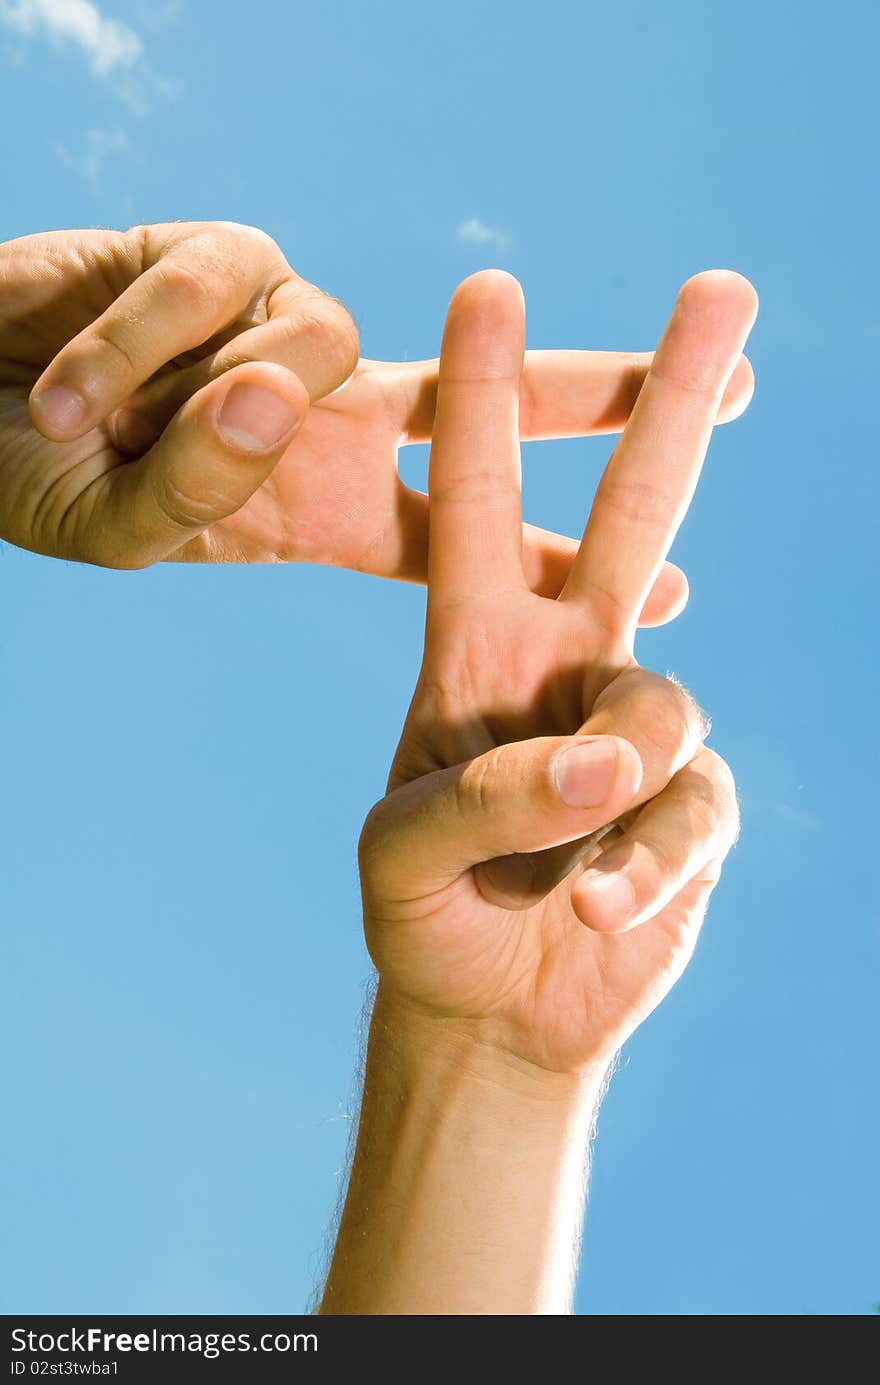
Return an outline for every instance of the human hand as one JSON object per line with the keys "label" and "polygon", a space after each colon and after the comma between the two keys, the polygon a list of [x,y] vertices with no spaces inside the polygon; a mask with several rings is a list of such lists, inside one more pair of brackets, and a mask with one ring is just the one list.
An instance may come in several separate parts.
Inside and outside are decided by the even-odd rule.
{"label": "human hand", "polygon": [[[377,1013],[460,1036],[536,1071],[568,1074],[599,1069],[676,981],[693,949],[708,898],[738,827],[733,780],[723,760],[702,745],[707,725],[693,702],[675,683],[639,669],[632,654],[635,624],[693,494],[718,408],[756,314],[755,291],[738,275],[712,271],[684,285],[628,424],[600,483],[581,547],[558,601],[531,592],[522,568],[517,415],[524,339],[522,294],[510,276],[487,272],[465,281],[452,300],[444,338],[430,468],[430,549],[425,657],[386,796],[370,814],[360,843],[366,936],[380,979]],[[610,837],[585,849],[584,838],[624,819]]]}
{"label": "human hand", "polygon": [[[241,510],[189,545],[178,557],[246,561],[307,561],[343,567],[407,581],[424,582],[427,574],[428,496],[404,484],[398,473],[399,448],[430,441],[437,395],[438,360],[404,363],[361,360],[352,378],[341,389],[312,407],[303,427],[266,484]],[[519,428],[524,441],[618,432],[627,419],[647,373],[651,355],[597,351],[527,351],[520,384]],[[523,528],[523,563],[529,585],[546,596],[558,595],[578,547],[572,539],[527,525]],[[688,597],[686,576],[673,564],[665,563],[647,597],[639,621],[641,626],[661,625],[679,613]],[[718,417],[723,422],[736,417],[747,407],[753,388],[752,368],[742,357],[727,388]]]}
{"label": "human hand", "polygon": [[[226,223],[184,223],[119,233],[74,231],[27,237],[0,247],[5,297],[0,312],[0,537],[43,553],[111,566],[140,567],[161,559],[196,561],[315,561],[416,581],[424,580],[427,548],[427,499],[397,477],[398,447],[430,438],[437,381],[437,361],[401,364],[361,361],[345,388],[329,394],[348,376],[356,360],[357,332],[343,307],[294,274],[273,242],[259,231]],[[525,437],[569,436],[621,428],[643,381],[649,358],[621,353],[529,352],[522,381],[521,420]],[[531,585],[554,596],[564,580],[576,547],[572,541],[525,527],[525,562]],[[254,413],[254,425],[282,426],[290,409],[290,430],[269,446],[244,445],[240,416],[232,434],[222,434],[219,413],[234,382],[270,392],[264,406],[252,391],[238,399]],[[675,566],[665,566],[647,600],[641,623],[658,624],[671,618],[686,602],[687,581]],[[733,417],[747,405],[752,386],[751,370],[743,360],[730,383],[720,416]],[[60,387],[83,397],[87,411],[77,419],[70,401],[54,394],[56,417],[37,397]]]}
{"label": "human hand", "polygon": [[[309,402],[340,385],[357,360],[358,334],[345,308],[296,275],[270,237],[254,229],[227,223],[177,223],[135,228],[129,232],[73,231],[26,237],[0,246],[0,537],[37,552],[117,567],[140,567],[167,557],[218,519],[236,511],[264,483],[307,413]],[[162,393],[177,393],[174,408],[158,430],[141,403]]]}

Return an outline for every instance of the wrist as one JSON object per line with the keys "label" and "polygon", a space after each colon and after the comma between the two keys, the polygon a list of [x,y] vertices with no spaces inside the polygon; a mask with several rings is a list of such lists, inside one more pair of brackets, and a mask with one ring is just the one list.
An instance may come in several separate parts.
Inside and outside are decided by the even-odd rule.
{"label": "wrist", "polygon": [[590,1117],[602,1096],[612,1059],[598,1059],[574,1071],[554,1071],[522,1057],[504,1042],[503,1032],[489,1020],[469,1020],[432,1014],[414,1005],[379,982],[370,1030],[370,1050],[380,1049],[385,1074],[394,1073],[402,1086],[414,1083],[433,1096],[438,1106],[453,1100],[458,1104],[477,1103],[487,1119],[516,1121],[525,1115],[533,1132]]}

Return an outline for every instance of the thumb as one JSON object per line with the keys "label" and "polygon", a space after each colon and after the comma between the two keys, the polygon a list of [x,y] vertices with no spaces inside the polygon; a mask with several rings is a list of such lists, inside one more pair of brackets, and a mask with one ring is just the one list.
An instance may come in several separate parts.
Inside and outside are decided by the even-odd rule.
{"label": "thumb", "polygon": [[280,365],[254,361],[232,369],[191,397],[177,413],[154,446],[138,460],[121,465],[106,473],[88,522],[95,525],[95,539],[88,551],[98,550],[94,561],[116,567],[143,567],[166,558],[213,523],[238,511],[269,475],[304,420],[309,406],[309,395],[298,377]]}
{"label": "thumb", "polygon": [[636,751],[625,739],[609,736],[544,737],[501,746],[465,764],[429,774],[394,791],[375,807],[366,822],[359,847],[364,893],[377,900],[411,900],[437,891],[474,866],[479,886],[488,901],[503,904],[505,891],[494,889],[484,863],[515,854],[535,852],[583,837],[617,818],[634,802],[641,780],[641,763]]}

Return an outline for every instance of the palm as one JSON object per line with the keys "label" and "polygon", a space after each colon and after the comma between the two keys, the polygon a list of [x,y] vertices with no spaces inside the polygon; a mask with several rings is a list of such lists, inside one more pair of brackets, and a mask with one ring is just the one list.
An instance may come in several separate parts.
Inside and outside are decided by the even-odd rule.
{"label": "palm", "polygon": [[379,972],[389,970],[411,1001],[431,1012],[451,1015],[466,1022],[488,1020],[499,1026],[506,1046],[523,1059],[553,1070],[570,1071],[602,1056],[600,1044],[616,1048],[668,991],[690,955],[686,912],[654,921],[631,933],[606,937],[588,932],[570,907],[571,881],[566,879],[544,902],[519,914],[488,904],[481,895],[472,872],[434,898],[431,911],[404,923],[396,914],[385,930],[385,941],[373,945]]}
{"label": "palm", "polygon": [[427,501],[399,480],[396,460],[409,402],[407,367],[361,360],[353,379],[339,392],[313,405],[299,434],[267,480],[238,513],[216,524],[177,557],[246,561],[309,561],[390,575],[413,575],[404,570],[411,559],[411,537],[423,540],[427,527]]}

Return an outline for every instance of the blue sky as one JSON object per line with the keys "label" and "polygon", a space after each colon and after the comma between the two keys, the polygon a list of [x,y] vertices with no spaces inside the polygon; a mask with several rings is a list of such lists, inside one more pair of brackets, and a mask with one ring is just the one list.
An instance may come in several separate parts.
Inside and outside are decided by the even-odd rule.
{"label": "blue sky", "polygon": [[[4,177],[0,237],[55,227],[219,217],[258,224],[276,236],[296,268],[352,305],[368,356],[411,359],[436,353],[448,294],[474,268],[501,263],[525,284],[531,346],[650,347],[680,282],[698,269],[725,265],[752,277],[763,306],[750,348],[759,386],[747,417],[719,433],[674,556],[690,575],[692,602],[676,626],[641,637],[642,662],[680,675],[714,716],[713,742],[735,767],[745,822],[689,974],[627,1048],[601,1117],[577,1306],[581,1314],[863,1314],[880,1300],[880,1215],[877,1190],[880,915],[876,879],[875,635],[877,294],[876,287],[876,6],[688,3],[497,3],[289,5],[102,0],[97,19],[69,0],[0,0],[0,100]],[[360,936],[354,849],[361,819],[381,788],[418,665],[423,593],[321,568],[161,569],[122,575],[55,562],[0,548],[0,699],[3,733],[0,1001],[7,1121],[1,1145],[2,1312],[298,1312],[311,1294],[344,1161],[367,964]],[[578,533],[608,441],[530,445],[524,490],[529,519]],[[77,34],[52,39],[73,9]]]}

